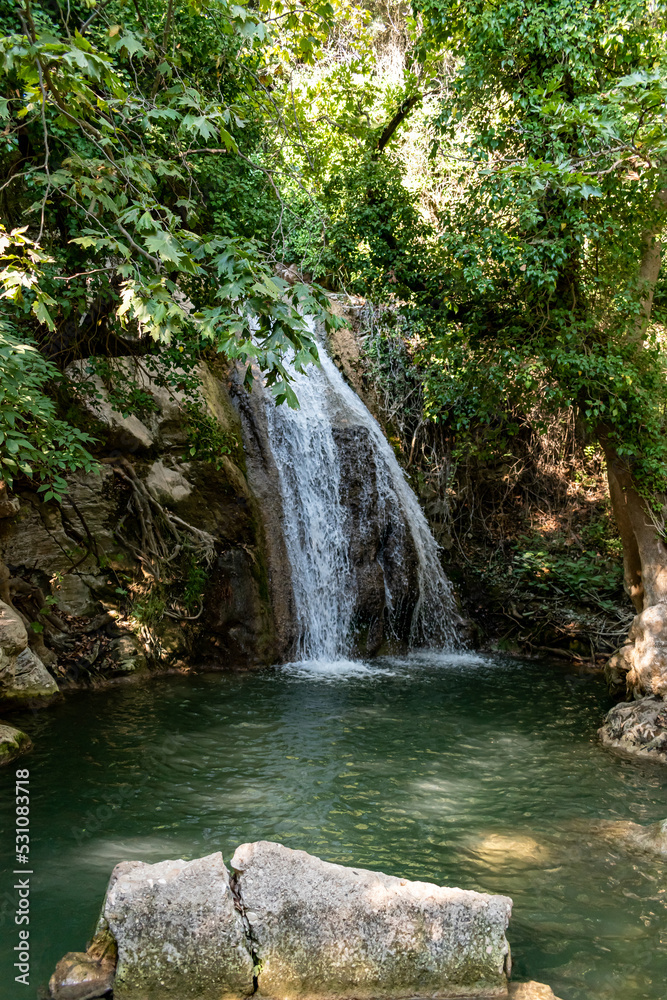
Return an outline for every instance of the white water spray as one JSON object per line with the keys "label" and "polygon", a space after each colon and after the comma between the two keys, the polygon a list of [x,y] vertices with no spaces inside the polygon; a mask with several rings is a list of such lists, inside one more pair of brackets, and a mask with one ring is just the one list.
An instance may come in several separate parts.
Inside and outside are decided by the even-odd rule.
{"label": "white water spray", "polygon": [[[373,508],[381,533],[390,531],[398,544],[398,571],[405,585],[407,570],[401,570],[401,551],[411,542],[417,561],[417,587],[409,630],[410,645],[456,647],[454,603],[450,585],[440,565],[437,546],[421,508],[377,422],[320,346],[321,368],[311,367],[306,375],[295,375],[295,389],[301,408],[295,411],[266,399],[269,436],[280,479],[284,517],[284,534],[290,562],[299,630],[297,660],[336,660],[350,656],[357,591],[355,568],[350,561],[350,541],[353,533],[364,535],[366,525],[362,523]],[[355,479],[366,484],[354,511],[344,501],[346,489],[336,428],[346,428],[368,446],[368,453],[356,455]],[[382,567],[387,608],[390,619],[396,605],[380,551],[377,560]],[[372,485],[377,489],[377,503],[371,504]],[[394,551],[393,585],[396,590],[396,555]]]}

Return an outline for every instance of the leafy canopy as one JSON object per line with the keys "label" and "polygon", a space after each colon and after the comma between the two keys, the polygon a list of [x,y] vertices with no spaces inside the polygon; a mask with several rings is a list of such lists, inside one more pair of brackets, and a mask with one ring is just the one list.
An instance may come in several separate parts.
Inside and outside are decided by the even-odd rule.
{"label": "leafy canopy", "polygon": [[[175,347],[184,361],[212,349],[245,367],[247,385],[258,367],[278,402],[299,405],[290,386],[291,372],[319,359],[308,314],[334,323],[318,287],[290,284],[274,275],[272,237],[283,209],[271,172],[262,166],[261,145],[286,126],[280,99],[256,82],[267,59],[312,61],[331,24],[335,9],[328,3],[229,3],[224,0],[161,0],[97,3],[87,0],[1,0],[0,5],[0,197],[3,215],[0,323],[19,341],[38,345],[8,360],[2,383],[9,401],[13,364],[19,355],[43,393],[55,372],[81,356],[155,352]],[[24,431],[33,448],[54,449],[64,429],[46,409],[41,423],[24,418]],[[53,468],[48,460],[30,464],[16,466],[25,474],[48,479]],[[84,439],[71,430],[84,462]],[[13,459],[8,457],[3,468],[10,479]],[[255,211],[258,225],[247,223]]]}

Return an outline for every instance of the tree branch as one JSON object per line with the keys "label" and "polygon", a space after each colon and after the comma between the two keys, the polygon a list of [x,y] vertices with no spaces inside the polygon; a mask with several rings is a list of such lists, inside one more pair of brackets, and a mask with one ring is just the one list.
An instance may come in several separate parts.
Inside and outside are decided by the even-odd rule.
{"label": "tree branch", "polygon": [[416,104],[421,100],[438,92],[437,89],[423,93],[419,93],[406,98],[399,106],[397,111],[384,128],[378,140],[376,148],[376,154],[381,154],[394,133]]}

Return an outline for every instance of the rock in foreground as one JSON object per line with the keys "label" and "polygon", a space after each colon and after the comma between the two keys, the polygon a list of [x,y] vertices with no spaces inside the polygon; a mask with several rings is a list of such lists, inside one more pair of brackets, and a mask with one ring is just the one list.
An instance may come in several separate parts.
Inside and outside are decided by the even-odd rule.
{"label": "rock in foreground", "polygon": [[235,907],[228,871],[219,852],[190,862],[166,861],[151,865],[139,862],[124,862],[115,867],[108,889],[102,918],[118,946],[118,959],[114,989],[114,1000],[158,1000],[170,995],[175,1000],[222,1000],[249,996],[253,990],[253,964],[241,915]]}
{"label": "rock in foreground", "polygon": [[510,1000],[560,1000],[553,993],[550,987],[533,981],[522,983],[511,983],[509,989],[509,996]]}
{"label": "rock in foreground", "polygon": [[88,953],[67,953],[59,962],[49,984],[52,1000],[97,1000],[111,995],[114,981],[114,965],[91,959]]}
{"label": "rock in foreground", "polygon": [[506,996],[505,965],[509,951],[505,933],[511,911],[511,899],[392,877],[376,872],[328,863],[301,851],[265,841],[239,846],[231,861],[260,969],[258,995],[284,1000],[355,997],[364,998]]}
{"label": "rock in foreground", "polygon": [[[87,953],[69,953],[59,964],[49,984],[53,1000],[91,1000],[113,989],[114,1000],[242,1000],[252,995],[283,1000],[396,1000],[400,998],[507,997],[508,946],[505,933],[511,910],[511,899],[401,879],[370,871],[327,863],[306,853],[265,841],[238,847],[233,859],[231,879],[219,853],[193,861],[167,861],[152,865],[124,861],[113,870],[95,941]],[[115,977],[108,961],[117,954]],[[518,994],[519,1000],[532,1000],[532,994]]]}

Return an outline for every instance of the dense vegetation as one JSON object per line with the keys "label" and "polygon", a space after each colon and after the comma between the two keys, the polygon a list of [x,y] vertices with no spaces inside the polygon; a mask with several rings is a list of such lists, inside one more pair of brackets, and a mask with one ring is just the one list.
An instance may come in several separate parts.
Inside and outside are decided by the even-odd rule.
{"label": "dense vegetation", "polygon": [[[68,403],[87,388],[68,367],[77,359],[141,353],[164,381],[180,385],[202,355],[213,352],[264,372],[278,401],[297,406],[284,357],[293,350],[299,368],[318,356],[302,314],[315,313],[334,325],[322,288],[368,299],[367,373],[445,543],[476,569],[484,601],[501,584],[503,611],[521,620],[512,592],[527,592],[537,600],[588,601],[591,615],[611,614],[619,598],[620,545],[601,483],[604,459],[612,472],[612,503],[632,491],[638,514],[620,525],[625,559],[625,583],[639,610],[649,588],[642,530],[664,535],[663,495],[667,486],[666,379],[663,334],[667,289],[660,275],[660,243],[667,209],[666,6],[659,0],[419,1],[228,3],[223,0],[0,0],[2,270],[0,460],[6,480],[31,479],[49,500],[66,490],[65,472],[93,462],[94,441],[68,417]],[[125,386],[117,405],[129,413],[142,402]]]}

